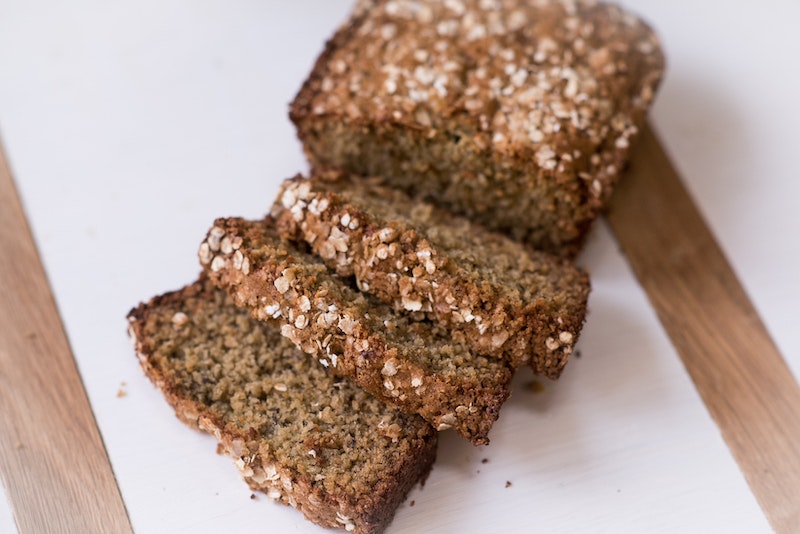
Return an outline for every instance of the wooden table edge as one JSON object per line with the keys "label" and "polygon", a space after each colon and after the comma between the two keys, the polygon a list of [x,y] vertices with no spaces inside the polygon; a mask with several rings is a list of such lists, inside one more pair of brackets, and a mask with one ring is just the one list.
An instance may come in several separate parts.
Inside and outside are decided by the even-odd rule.
{"label": "wooden table edge", "polygon": [[800,389],[720,247],[652,129],[648,125],[634,149],[629,169],[614,193],[607,218],[614,234],[711,415],[772,527],[779,533],[800,533]]}
{"label": "wooden table edge", "polygon": [[0,245],[0,295],[0,375],[0,471],[16,524],[21,534],[46,532],[117,533],[132,532],[132,527],[66,335],[4,153],[0,144]]}

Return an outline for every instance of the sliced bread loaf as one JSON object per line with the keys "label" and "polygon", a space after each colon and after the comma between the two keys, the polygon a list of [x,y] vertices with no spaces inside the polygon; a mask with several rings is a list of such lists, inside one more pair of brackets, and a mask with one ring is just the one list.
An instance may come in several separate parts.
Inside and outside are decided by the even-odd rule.
{"label": "sliced bread loaf", "polygon": [[384,187],[367,178],[355,180],[345,175],[333,180],[313,176],[309,179],[298,176],[285,182],[272,211],[279,229],[286,238],[306,241],[313,251],[341,276],[356,276],[358,287],[401,310],[423,313],[433,321],[460,333],[474,351],[504,359],[515,367],[528,362],[537,373],[553,378],[558,377],[571,353],[584,321],[589,287],[588,275],[568,261],[545,253],[532,251],[526,246],[426,203],[415,200],[400,191]]}
{"label": "sliced bread loaf", "polygon": [[591,223],[606,204],[627,160],[631,144],[641,126],[665,66],[657,38],[645,23],[614,4],[584,0],[468,0],[428,2],[405,0],[375,0],[364,3],[330,40],[291,107],[291,116],[310,161],[316,167],[385,177],[390,184],[429,199],[486,226],[544,249],[571,256],[578,251]]}
{"label": "sliced bread loaf", "polygon": [[394,404],[409,413],[418,413],[439,430],[453,428],[476,445],[488,443],[487,435],[509,393],[508,387],[512,373],[509,365],[499,360],[474,353],[467,345],[463,335],[425,321],[417,321],[349,285],[347,280],[332,273],[318,257],[279,236],[273,220],[269,217],[261,221],[248,221],[238,218],[218,219],[201,245],[199,253],[201,263],[212,280],[231,294],[238,305],[246,308],[259,320],[281,322],[281,333],[335,374],[352,377],[357,384],[381,399]]}
{"label": "sliced bread loaf", "polygon": [[185,423],[215,435],[251,488],[264,492],[272,499],[294,506],[318,525],[366,534],[382,532],[410,489],[429,473],[436,451],[437,434],[422,418],[404,413],[375,399],[346,379],[335,378],[303,354],[274,327],[252,319],[246,311],[236,308],[231,297],[203,278],[186,288],[157,297],[131,311],[128,318],[141,366]]}

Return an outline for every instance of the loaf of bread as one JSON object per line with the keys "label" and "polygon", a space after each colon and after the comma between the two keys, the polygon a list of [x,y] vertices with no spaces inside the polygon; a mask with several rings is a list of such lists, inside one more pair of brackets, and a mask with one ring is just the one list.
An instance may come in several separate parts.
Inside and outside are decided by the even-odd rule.
{"label": "loaf of bread", "polygon": [[388,183],[539,248],[568,256],[576,255],[592,222],[606,204],[628,157],[630,145],[642,124],[665,65],[655,34],[640,20],[615,5],[589,0],[452,0],[421,2],[406,0],[362,1],[349,21],[332,38],[291,106],[290,114],[312,166],[386,178]]}
{"label": "loaf of bread", "polygon": [[567,260],[532,250],[522,244],[423,202],[416,201],[400,191],[377,185],[371,179],[342,176],[335,180],[298,176],[285,182],[271,211],[281,234],[289,239],[305,241],[339,276],[355,276],[359,289],[375,295],[398,310],[424,315],[443,327],[459,333],[474,351],[506,360],[514,367],[527,363],[539,374],[557,379],[571,354],[584,320],[589,289],[588,275]]}
{"label": "loaf of bread", "polygon": [[436,453],[437,433],[423,419],[382,403],[344,378],[335,378],[292,345],[276,328],[252,319],[246,311],[236,308],[231,297],[204,278],[192,285],[155,298],[131,311],[128,319],[142,368],[185,423],[215,435],[252,489],[265,492],[270,498],[295,507],[318,525],[364,534],[381,532],[391,520],[396,509],[413,486],[428,474]]}
{"label": "loaf of bread", "polygon": [[318,257],[304,251],[300,246],[280,238],[270,217],[260,221],[247,221],[239,218],[217,219],[199,249],[200,262],[212,280],[231,294],[236,304],[249,310],[256,319],[279,322],[281,333],[334,374],[351,377],[355,383],[379,398],[409,413],[417,413],[439,430],[452,428],[477,445],[489,443],[487,435],[509,393],[509,384],[512,374],[510,366],[503,361],[474,353],[458,332],[451,332],[427,321],[418,321],[406,314],[398,314],[389,306],[351,286],[347,280],[331,272]]}

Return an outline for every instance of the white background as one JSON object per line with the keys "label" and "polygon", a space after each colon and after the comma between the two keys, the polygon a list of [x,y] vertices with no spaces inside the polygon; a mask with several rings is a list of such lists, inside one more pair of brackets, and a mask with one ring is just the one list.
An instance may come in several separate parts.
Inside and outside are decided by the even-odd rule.
{"label": "white background", "polygon": [[[280,180],[306,168],[286,110],[325,40],[349,11],[349,2],[329,0],[282,2],[251,1],[141,0],[137,2],[0,0],[0,133],[133,525],[137,532],[322,532],[295,511],[251,496],[228,458],[214,455],[214,440],[181,426],[159,394],[141,374],[126,334],[125,314],[136,302],[191,282],[199,271],[195,248],[216,215],[260,216],[267,210]],[[581,357],[572,362],[561,380],[535,395],[525,387],[533,377],[523,372],[486,448],[475,448],[445,432],[432,477],[400,509],[388,532],[766,532],[769,526],[604,223],[600,223],[580,261],[594,275],[590,317],[580,343]],[[800,192],[800,174],[796,162],[800,124],[799,3],[793,0],[752,2],[675,1],[627,0],[624,4],[645,17],[660,32],[669,60],[669,72],[652,115],[655,127],[795,375],[800,371],[797,303],[800,299],[800,217],[795,208]],[[14,529],[0,493],[0,533]]]}

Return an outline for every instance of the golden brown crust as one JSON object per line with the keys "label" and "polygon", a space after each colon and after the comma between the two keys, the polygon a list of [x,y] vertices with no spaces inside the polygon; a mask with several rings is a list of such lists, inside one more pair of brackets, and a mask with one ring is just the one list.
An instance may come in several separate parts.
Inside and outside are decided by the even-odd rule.
{"label": "golden brown crust", "polygon": [[281,322],[281,333],[335,374],[352,377],[357,384],[377,397],[410,413],[417,413],[439,430],[452,428],[477,445],[489,443],[487,435],[509,393],[508,387],[513,372],[505,362],[472,353],[460,337],[426,321],[416,321],[404,314],[397,314],[389,306],[348,286],[345,280],[328,271],[319,258],[304,252],[295,245],[280,238],[272,220],[253,221],[231,218],[217,220],[200,247],[200,261],[210,278],[233,296],[238,305],[245,307],[259,320]]}
{"label": "golden brown crust", "polygon": [[657,38],[645,23],[614,5],[589,1],[461,0],[421,3],[399,0],[381,0],[362,10],[332,38],[291,107],[291,115],[312,164],[368,175],[387,175],[392,184],[429,198],[488,226],[538,246],[568,255],[575,255],[591,223],[607,201],[628,157],[629,147],[642,124],[665,66]]}
{"label": "golden brown crust", "polygon": [[534,251],[502,235],[488,231],[472,223],[363,178],[356,180],[343,175],[334,181],[299,176],[285,181],[271,212],[282,235],[290,239],[306,241],[314,252],[341,276],[355,276],[359,289],[373,294],[399,311],[421,313],[449,330],[459,332],[474,351],[506,360],[514,367],[528,362],[537,373],[553,378],[558,377],[571,354],[584,320],[589,289],[588,275],[568,261]]}
{"label": "golden brown crust", "polygon": [[[252,319],[205,278],[181,290],[157,297],[131,311],[128,318],[142,369],[164,395],[182,422],[215,435],[226,453],[232,456],[246,482],[255,490],[263,491],[271,498],[293,506],[319,525],[367,534],[382,532],[411,487],[427,475],[435,458],[436,432],[418,417],[404,415],[361,392],[354,386],[308,366],[308,359],[271,328]],[[314,427],[303,435],[293,428],[281,434],[280,427],[310,400],[326,407],[321,415],[310,412],[301,418]],[[353,432],[357,443],[336,445],[329,442],[337,432]],[[274,383],[271,398],[263,390],[276,379],[297,381]],[[335,402],[339,398],[360,404],[360,409]],[[227,351],[207,350],[223,343]],[[392,431],[375,427],[385,421]],[[237,391],[225,397],[226,385]],[[305,454],[308,447],[316,451],[313,458]],[[214,374],[219,367],[225,370],[222,375]]]}

